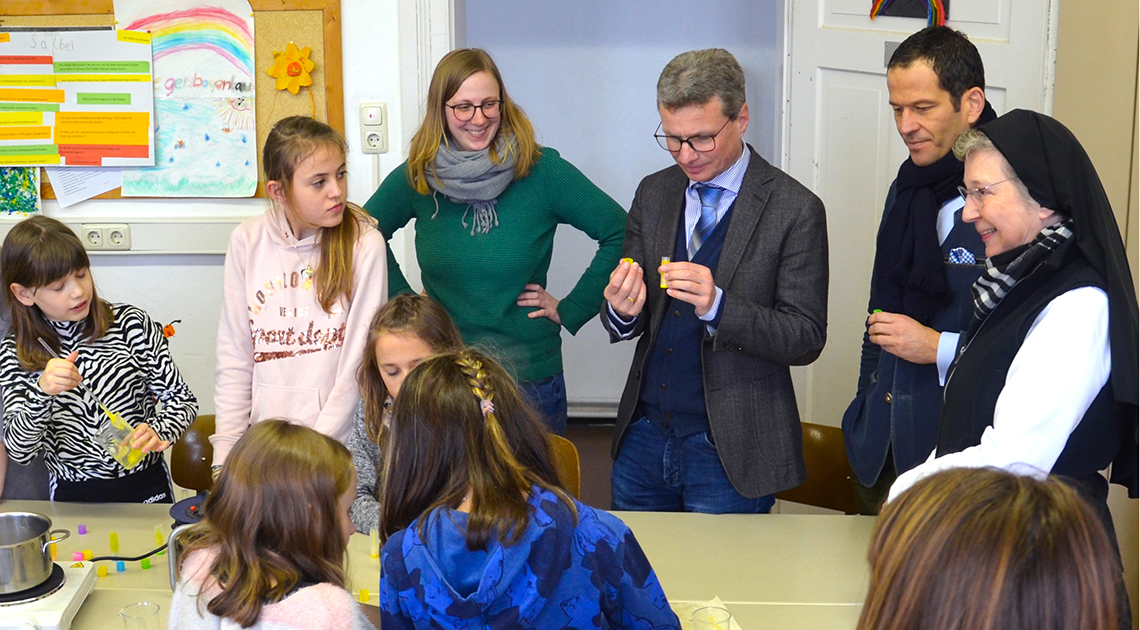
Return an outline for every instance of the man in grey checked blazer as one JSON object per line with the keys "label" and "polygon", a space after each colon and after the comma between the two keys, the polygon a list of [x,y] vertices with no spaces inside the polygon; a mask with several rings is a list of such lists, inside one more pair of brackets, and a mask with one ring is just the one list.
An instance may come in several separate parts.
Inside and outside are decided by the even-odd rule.
{"label": "man in grey checked blazer", "polygon": [[817,358],[825,343],[828,270],[825,212],[821,201],[802,185],[769,164],[742,140],[749,121],[742,68],[727,50],[713,49],[682,53],[667,65],[658,82],[658,105],[662,123],[656,135],[659,144],[671,153],[677,164],[647,177],[640,183],[630,211],[622,261],[611,275],[600,317],[613,342],[640,337],[620,404],[612,452],[615,459],[612,479],[613,509],[716,512],[768,512],[776,492],[797,486],[805,479],[801,431],[789,366],[807,364]]}

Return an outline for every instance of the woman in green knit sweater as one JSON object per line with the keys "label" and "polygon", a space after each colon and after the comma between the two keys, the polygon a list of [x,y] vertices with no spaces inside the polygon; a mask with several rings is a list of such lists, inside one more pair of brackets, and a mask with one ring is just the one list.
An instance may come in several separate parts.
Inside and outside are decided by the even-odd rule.
{"label": "woman in green knit sweater", "polygon": [[[426,294],[441,303],[456,323],[466,344],[486,348],[512,367],[520,384],[554,433],[564,431],[567,414],[560,331],[563,326],[572,333],[598,314],[609,273],[619,262],[627,217],[622,208],[554,150],[537,145],[531,123],[510,99],[494,61],[481,49],[458,49],[447,54],[436,67],[429,87],[426,116],[411,142],[408,160],[392,172],[364,207],[377,219],[385,239],[416,218],[416,251]],[[600,244],[595,256],[570,293],[560,300],[545,291],[557,225],[565,223],[580,229]],[[388,268],[389,295],[413,292],[389,249]]]}

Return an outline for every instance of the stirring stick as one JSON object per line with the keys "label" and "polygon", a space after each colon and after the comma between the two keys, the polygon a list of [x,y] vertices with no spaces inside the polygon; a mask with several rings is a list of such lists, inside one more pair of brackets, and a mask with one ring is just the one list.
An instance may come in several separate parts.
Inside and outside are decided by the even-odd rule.
{"label": "stirring stick", "polygon": [[[81,381],[77,387],[82,387],[86,392],[110,419],[115,417],[101,402],[95,395],[94,392]],[[47,350],[49,354],[58,358],[66,360],[66,356],[57,355],[51,347],[42,337],[38,337],[39,343]]]}

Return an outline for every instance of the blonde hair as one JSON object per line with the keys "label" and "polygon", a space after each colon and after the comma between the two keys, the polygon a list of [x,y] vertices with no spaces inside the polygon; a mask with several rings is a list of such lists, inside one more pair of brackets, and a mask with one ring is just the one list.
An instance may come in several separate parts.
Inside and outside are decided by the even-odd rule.
{"label": "blonde hair", "polygon": [[[290,116],[277,122],[267,137],[263,151],[262,163],[266,178],[280,184],[288,202],[293,186],[293,175],[300,164],[322,148],[339,151],[342,156],[346,153],[347,145],[340,133],[326,124],[306,116]],[[320,253],[314,273],[314,284],[319,304],[326,313],[332,314],[332,308],[340,298],[351,301],[354,276],[353,261],[356,243],[362,231],[373,226],[375,221],[361,208],[354,203],[346,203],[342,221],[337,226],[321,228],[318,243]]]}
{"label": "blonde hair", "polygon": [[419,294],[403,294],[389,301],[375,313],[370,324],[362,360],[357,371],[357,378],[364,406],[367,432],[370,439],[375,443],[380,443],[383,426],[383,407],[390,394],[380,376],[376,350],[377,341],[384,334],[408,335],[416,337],[428,344],[435,353],[454,351],[462,347],[462,339],[458,330],[443,308],[429,297]]}
{"label": "blonde hair", "polygon": [[522,110],[510,98],[496,64],[485,50],[474,48],[452,50],[441,59],[432,76],[427,97],[425,117],[412,139],[407,162],[407,172],[410,184],[419,194],[428,194],[430,190],[427,178],[434,165],[440,143],[448,143],[446,101],[453,97],[466,79],[479,72],[488,72],[499,86],[499,98],[502,102],[499,127],[490,145],[489,156],[493,163],[501,164],[506,157],[498,154],[498,149],[512,150],[511,145],[497,141],[506,134],[512,135],[517,143],[518,152],[514,169],[514,179],[519,179],[527,175],[540,156],[541,150],[534,137],[533,126]]}
{"label": "blonde hair", "polygon": [[395,403],[385,458],[381,497],[380,537],[386,539],[420,518],[418,535],[426,537],[425,516],[439,507],[457,508],[469,495],[472,502],[465,533],[468,549],[484,549],[492,537],[507,545],[517,541],[527,530],[531,510],[528,500],[534,486],[552,492],[576,515],[576,507],[556,472],[547,433],[508,373],[490,357],[474,349],[435,356],[413,369],[404,382]]}
{"label": "blonde hair", "polygon": [[353,468],[350,453],[343,444],[314,430],[281,420],[266,420],[252,425],[234,447],[203,510],[205,519],[186,532],[184,558],[197,549],[217,548],[218,553],[208,570],[222,591],[207,603],[209,613],[238,622],[244,629],[256,623],[264,604],[281,600],[301,582],[330,583],[343,588],[346,584],[343,565],[347,541],[341,528],[339,498],[351,490]]}

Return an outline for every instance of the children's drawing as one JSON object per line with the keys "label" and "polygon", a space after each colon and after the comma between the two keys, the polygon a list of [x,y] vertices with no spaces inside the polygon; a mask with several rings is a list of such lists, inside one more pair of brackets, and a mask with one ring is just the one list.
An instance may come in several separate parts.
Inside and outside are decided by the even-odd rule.
{"label": "children's drawing", "polygon": [[115,0],[116,20],[132,29],[151,32],[154,61],[155,109],[155,167],[125,170],[122,193],[127,196],[251,197],[257,186],[257,156],[254,101],[253,20],[248,0]]}
{"label": "children's drawing", "polygon": [[40,167],[0,167],[0,216],[26,216],[40,211]]}

